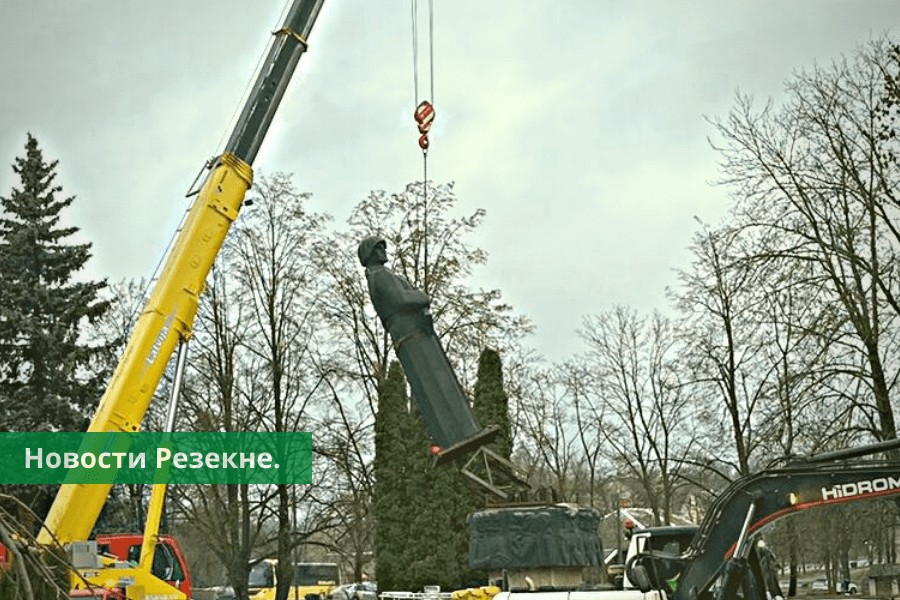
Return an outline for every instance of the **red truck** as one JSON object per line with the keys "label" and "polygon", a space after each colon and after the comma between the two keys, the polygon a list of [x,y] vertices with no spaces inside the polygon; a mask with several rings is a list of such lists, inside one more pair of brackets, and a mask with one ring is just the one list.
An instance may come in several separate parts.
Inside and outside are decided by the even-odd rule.
{"label": "red truck", "polygon": [[[150,571],[152,575],[172,587],[172,599],[183,597],[190,599],[192,595],[192,583],[188,566],[185,558],[176,539],[168,535],[160,535],[155,546],[154,556]],[[143,534],[105,534],[96,536],[97,554],[116,563],[117,572],[127,580],[129,569],[137,569],[140,558]],[[104,587],[88,586],[76,582],[71,592],[71,598],[89,598],[99,600],[125,600],[127,585]],[[82,572],[86,577],[97,576],[87,570]]]}
{"label": "red truck", "polygon": [[[191,578],[186,560],[176,539],[168,535],[159,535],[155,551],[151,571],[152,575],[168,583],[182,592],[191,599]],[[98,551],[114,556],[119,559],[136,565],[139,560],[143,535],[139,534],[107,534],[97,536]]]}

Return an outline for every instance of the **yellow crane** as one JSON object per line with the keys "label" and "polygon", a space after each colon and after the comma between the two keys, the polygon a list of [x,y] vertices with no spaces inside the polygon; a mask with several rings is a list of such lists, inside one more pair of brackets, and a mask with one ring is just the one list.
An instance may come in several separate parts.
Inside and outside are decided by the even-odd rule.
{"label": "yellow crane", "polygon": [[[231,225],[236,219],[253,180],[252,165],[300,57],[307,49],[307,41],[324,0],[294,0],[280,28],[276,30],[257,78],[223,152],[208,165],[208,171],[145,307],[142,312],[88,430],[92,432],[137,432],[164,372],[175,350],[190,338],[207,277]],[[87,540],[107,498],[112,484],[64,484],[60,489],[38,538],[38,543],[51,544],[55,540],[65,545]],[[149,574],[164,486],[154,496],[145,537],[144,554],[138,568],[128,569],[126,597],[185,598],[184,594]],[[89,579],[104,587],[118,578],[108,569],[101,569]]]}

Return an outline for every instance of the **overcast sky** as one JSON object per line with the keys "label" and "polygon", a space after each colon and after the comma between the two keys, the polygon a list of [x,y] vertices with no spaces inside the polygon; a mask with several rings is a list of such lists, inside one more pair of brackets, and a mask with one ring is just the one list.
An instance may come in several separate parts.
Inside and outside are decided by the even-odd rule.
{"label": "overcast sky", "polygon": [[[484,208],[488,216],[475,241],[489,253],[489,264],[477,274],[478,285],[502,289],[507,301],[537,324],[533,347],[553,360],[562,359],[581,349],[575,332],[584,317],[623,303],[645,312],[666,308],[665,287],[674,283],[673,269],[685,268],[696,217],[715,224],[727,211],[727,190],[709,184],[717,178],[716,157],[707,140],[712,130],[703,117],[726,115],[738,88],[761,99],[779,98],[784,80],[797,68],[830,61],[883,32],[897,34],[897,0],[619,0],[434,0],[434,81],[437,118],[429,158],[429,178],[439,183],[456,182],[460,214]],[[158,0],[0,0],[0,163],[7,165],[23,154],[27,131],[36,135],[48,159],[60,160],[58,182],[77,199],[67,217],[95,247],[89,273],[113,281],[151,276],[184,211],[184,194],[205,160],[219,151],[271,31],[279,26],[283,0]],[[298,189],[313,193],[311,210],[331,213],[339,224],[371,189],[396,192],[422,177],[422,162],[411,114],[414,103],[410,0],[326,0],[306,52],[255,165],[256,172],[292,172]],[[420,96],[428,96],[427,26],[420,29]],[[0,196],[19,183],[9,167],[0,170]],[[420,0],[419,16],[427,15],[427,0]]]}

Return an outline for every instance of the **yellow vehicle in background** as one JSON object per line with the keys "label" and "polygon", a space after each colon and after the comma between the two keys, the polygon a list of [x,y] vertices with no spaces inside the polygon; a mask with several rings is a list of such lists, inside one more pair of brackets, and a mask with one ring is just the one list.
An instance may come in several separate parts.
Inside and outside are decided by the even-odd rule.
{"label": "yellow vehicle in background", "polygon": [[[288,600],[325,600],[332,591],[341,584],[340,571],[338,563],[314,562],[296,562],[293,566],[293,580],[288,596]],[[248,584],[249,591],[253,600],[275,600],[277,582],[276,569],[278,563],[277,559],[265,559],[253,567],[249,575]]]}

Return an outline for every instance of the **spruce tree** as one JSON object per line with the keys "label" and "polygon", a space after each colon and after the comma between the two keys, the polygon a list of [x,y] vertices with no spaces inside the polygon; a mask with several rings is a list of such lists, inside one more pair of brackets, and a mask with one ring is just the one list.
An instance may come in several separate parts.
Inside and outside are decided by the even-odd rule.
{"label": "spruce tree", "polygon": [[21,182],[7,197],[0,197],[0,335],[0,430],[21,431],[56,430],[79,430],[99,398],[105,373],[98,373],[91,362],[99,350],[85,344],[80,337],[86,321],[95,321],[108,309],[109,303],[97,297],[107,282],[72,282],[73,275],[83,268],[90,255],[91,244],[66,243],[79,229],[60,226],[61,212],[73,202],[75,196],[61,197],[62,187],[55,182],[58,161],[46,162],[35,138],[28,133],[25,156],[16,158],[12,167]]}

